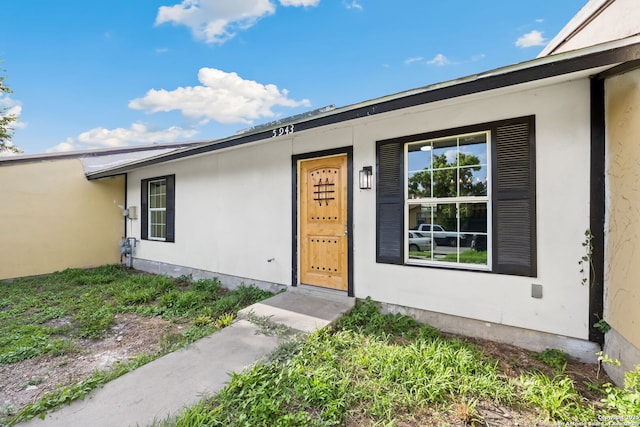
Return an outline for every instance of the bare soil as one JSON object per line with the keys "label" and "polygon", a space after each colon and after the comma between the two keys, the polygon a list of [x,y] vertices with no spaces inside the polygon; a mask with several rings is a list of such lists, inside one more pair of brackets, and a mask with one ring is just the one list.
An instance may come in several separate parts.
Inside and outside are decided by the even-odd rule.
{"label": "bare soil", "polygon": [[[140,354],[153,354],[160,350],[162,337],[168,334],[177,333],[188,325],[178,325],[156,317],[148,318],[130,314],[118,314],[116,318],[116,324],[102,340],[77,340],[78,352],[57,357],[40,357],[5,366],[0,366],[0,406],[11,404],[18,410],[29,403],[37,401],[45,394],[59,387],[70,385],[89,377],[93,371],[107,369],[118,361],[122,361]],[[409,413],[397,420],[398,427],[411,427],[437,425],[463,426],[468,425],[513,426],[541,426],[552,425],[539,414],[528,410],[501,406],[488,401],[478,401],[473,409],[463,403],[458,403],[444,409]],[[552,377],[557,373],[538,359],[530,351],[517,347],[485,340],[467,339],[476,344],[489,356],[497,360],[501,371],[506,376],[516,378],[520,373],[538,370]],[[598,366],[570,360],[564,372],[570,376],[579,392],[593,404],[600,405],[601,396],[586,384],[603,384],[611,381],[603,371],[598,372]],[[372,421],[358,415],[356,411],[346,424],[351,427],[371,425]]]}
{"label": "bare soil", "polygon": [[[90,340],[82,339],[75,342],[78,352],[56,357],[39,357],[0,367],[0,406],[11,405],[19,410],[29,403],[36,402],[45,394],[59,387],[71,385],[89,377],[93,372],[107,369],[117,362],[126,360],[140,354],[154,354],[160,350],[161,339],[165,334],[178,333],[183,327],[157,317],[142,317],[131,314],[117,314],[115,318],[115,324],[104,338],[99,340]],[[66,319],[55,319],[60,327]]]}

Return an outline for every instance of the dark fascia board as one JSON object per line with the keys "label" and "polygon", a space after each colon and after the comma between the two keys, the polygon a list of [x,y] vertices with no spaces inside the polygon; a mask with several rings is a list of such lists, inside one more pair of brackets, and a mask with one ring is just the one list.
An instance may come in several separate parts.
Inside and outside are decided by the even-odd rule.
{"label": "dark fascia board", "polygon": [[[296,133],[307,130],[430,103],[536,81],[601,67],[622,64],[640,59],[640,43],[620,44],[614,42],[598,46],[541,58],[457,80],[447,84],[435,85],[366,102],[349,107],[339,108],[328,113],[294,123]],[[176,151],[114,168],[87,174],[89,180],[104,178],[124,173],[143,167],[230,148],[273,138],[273,128],[255,133],[235,136],[194,147]]]}

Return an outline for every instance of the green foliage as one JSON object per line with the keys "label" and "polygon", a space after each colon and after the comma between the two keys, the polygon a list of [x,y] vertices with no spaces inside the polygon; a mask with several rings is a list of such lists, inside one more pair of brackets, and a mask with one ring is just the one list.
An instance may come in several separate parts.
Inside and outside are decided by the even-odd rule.
{"label": "green foliage", "polygon": [[205,326],[211,324],[213,320],[210,316],[204,315],[195,318],[193,321],[194,326]]}
{"label": "green foliage", "polygon": [[600,320],[595,323],[594,323],[593,327],[600,331],[600,332],[605,333],[612,329],[611,328],[610,324],[603,319],[600,319]]}
{"label": "green foliage", "polygon": [[569,359],[569,355],[562,351],[557,349],[546,349],[539,354],[535,354],[536,359],[537,358],[547,365],[559,371],[563,371],[564,370]]}
{"label": "green foliage", "polygon": [[426,324],[420,324],[411,317],[398,314],[392,314],[384,315],[380,313],[377,303],[368,297],[364,300],[359,300],[354,308],[348,316],[343,316],[338,322],[338,328],[345,329],[354,330],[367,335],[372,335],[380,337],[399,336],[430,338],[439,337],[439,331]]}
{"label": "green foliage", "polygon": [[[17,121],[17,117],[12,115],[8,115],[8,107],[5,107],[0,104],[0,153],[7,151],[15,153],[19,153],[23,152],[11,143],[12,133],[13,132],[12,125]],[[0,98],[5,94],[9,94],[13,92],[5,83],[6,76],[0,76]]]}
{"label": "green foliage", "polygon": [[584,422],[595,420],[595,412],[593,408],[586,408],[582,405],[583,399],[575,390],[573,382],[569,377],[561,375],[551,378],[541,373],[530,373],[521,375],[518,382],[520,396],[527,404],[541,409],[546,416],[548,420],[570,422],[582,421]]}
{"label": "green foliage", "polygon": [[[448,163],[447,154],[438,155],[434,153],[431,165],[432,169],[425,169],[414,174],[408,179],[409,197],[455,197],[459,195],[486,195],[486,182],[473,182],[473,171],[477,171],[481,170],[480,161],[477,156],[472,155],[461,152],[458,152],[457,157],[452,163]],[[458,183],[461,191],[458,194]]]}
{"label": "green foliage", "polygon": [[202,279],[193,283],[193,288],[194,290],[208,293],[212,295],[216,295],[221,292],[222,288],[220,281],[217,279]]}
{"label": "green foliage", "polygon": [[582,285],[587,285],[589,278],[589,272],[593,272],[592,258],[593,252],[593,235],[591,230],[587,229],[584,234],[585,235],[585,239],[581,244],[585,251],[585,255],[582,256],[578,263],[580,268],[579,272],[581,273],[582,277],[581,281]]}
{"label": "green foliage", "polygon": [[625,372],[624,389],[618,388],[609,383],[605,384],[603,388],[606,397],[602,400],[606,408],[614,411],[620,416],[625,417],[626,421],[636,420],[640,419],[640,363],[633,371]]}
{"label": "green foliage", "polygon": [[402,414],[445,408],[458,420],[471,425],[483,422],[477,409],[478,402],[489,401],[502,406],[516,405],[530,411],[540,411],[544,417],[555,422],[593,422],[615,411],[632,417],[639,406],[637,390],[640,386],[640,366],[629,377],[625,392],[610,386],[605,401],[609,411],[605,413],[585,404],[570,378],[563,371],[568,355],[558,350],[548,349],[537,357],[563,372],[552,379],[541,373],[522,374],[515,380],[504,376],[498,369],[498,363],[487,358],[474,345],[458,339],[444,338],[435,329],[419,324],[407,316],[381,314],[373,300],[358,301],[353,311],[339,320],[335,327],[319,331],[304,338],[298,336],[286,342],[265,361],[240,374],[234,374],[228,386],[219,393],[186,410],[176,421],[176,426],[244,426],[249,425],[322,426],[345,425],[352,415],[370,425],[398,425]]}
{"label": "green foliage", "polygon": [[[445,340],[432,328],[423,328],[407,316],[379,314],[376,304],[369,299],[362,302],[332,330],[326,329],[309,335],[306,340],[299,336],[292,338],[271,355],[270,359],[240,374],[233,374],[230,383],[218,394],[185,411],[176,421],[176,426],[235,426],[258,425],[299,426],[323,426],[344,425],[352,411],[362,411],[373,423],[393,424],[395,415],[450,402],[456,396],[462,396],[470,404],[468,414],[473,414],[473,399],[493,399],[498,402],[510,402],[514,395],[514,386],[500,377],[495,364],[485,359],[474,346],[459,340]],[[372,322],[378,326],[374,327],[366,326]]]}
{"label": "green foliage", "polygon": [[221,315],[216,319],[215,324],[217,327],[221,329],[231,325],[235,317],[233,313],[226,313]]}

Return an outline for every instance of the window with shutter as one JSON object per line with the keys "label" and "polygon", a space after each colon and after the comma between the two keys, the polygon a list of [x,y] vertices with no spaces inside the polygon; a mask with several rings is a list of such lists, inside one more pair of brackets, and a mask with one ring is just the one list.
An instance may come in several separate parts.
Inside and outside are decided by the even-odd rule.
{"label": "window with shutter", "polygon": [[536,276],[535,185],[535,159],[534,116],[483,124],[377,142],[377,261],[383,263],[469,268],[499,273],[530,276]]}
{"label": "window with shutter", "polygon": [[141,238],[145,240],[151,240],[175,242],[175,175],[161,177],[141,180]]}

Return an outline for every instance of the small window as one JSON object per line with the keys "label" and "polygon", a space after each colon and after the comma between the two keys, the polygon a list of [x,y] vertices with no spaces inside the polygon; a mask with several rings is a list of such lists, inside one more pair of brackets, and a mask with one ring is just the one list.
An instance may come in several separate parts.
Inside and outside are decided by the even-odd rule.
{"label": "small window", "polygon": [[141,185],[142,201],[141,199],[142,211],[142,218],[141,231],[142,239],[174,242],[174,228],[175,182],[174,174],[170,176],[142,180]]}
{"label": "small window", "polygon": [[151,240],[166,240],[166,179],[162,179],[148,182],[149,211],[148,232],[148,238]]}

